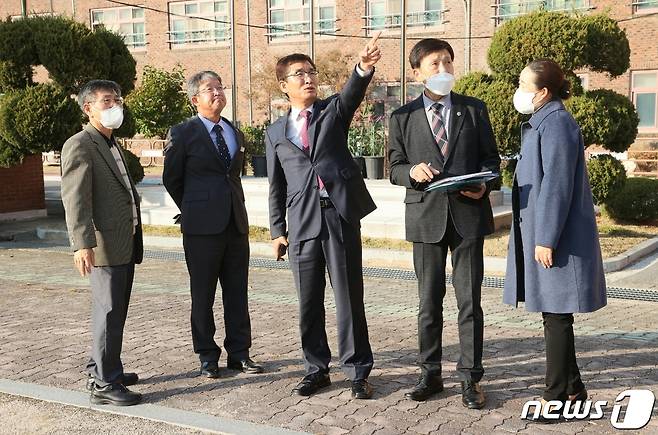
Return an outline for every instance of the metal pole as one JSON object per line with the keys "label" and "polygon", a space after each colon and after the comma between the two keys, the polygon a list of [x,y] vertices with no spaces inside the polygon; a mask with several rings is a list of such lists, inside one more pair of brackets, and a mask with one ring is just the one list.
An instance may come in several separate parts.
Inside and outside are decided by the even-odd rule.
{"label": "metal pole", "polygon": [[310,17],[309,24],[309,55],[315,63],[315,40],[314,42],[315,34],[315,30],[314,7],[314,0],[309,0],[309,9],[310,7],[309,16]]}
{"label": "metal pole", "polygon": [[466,73],[470,72],[471,68],[471,21],[472,13],[471,15],[472,4],[472,0],[464,0],[465,16],[465,66],[464,68]]}
{"label": "metal pole", "polygon": [[71,0],[72,12],[72,17],[75,18],[76,12],[76,0]]}
{"label": "metal pole", "polygon": [[231,105],[232,111],[232,120],[234,124],[237,122],[237,76],[236,57],[236,53],[235,22],[235,17],[234,13],[235,9],[235,0],[230,0],[230,12],[231,34],[231,65],[232,87],[231,93],[232,99]]}
{"label": "metal pole", "polygon": [[23,18],[27,18],[27,0],[21,0],[21,14]]}
{"label": "metal pole", "polygon": [[401,9],[400,36],[401,34],[400,43],[400,101],[401,105],[406,104],[406,97],[407,93],[406,88],[406,17],[407,12],[406,5],[406,0],[401,0]]}
{"label": "metal pole", "polygon": [[250,0],[246,0],[246,11],[247,33],[247,78],[248,82],[247,85],[248,89],[247,89],[249,97],[248,100],[249,114],[248,112],[249,125],[253,125],[253,99],[251,94],[252,92],[252,78],[251,55],[251,38],[250,15]]}

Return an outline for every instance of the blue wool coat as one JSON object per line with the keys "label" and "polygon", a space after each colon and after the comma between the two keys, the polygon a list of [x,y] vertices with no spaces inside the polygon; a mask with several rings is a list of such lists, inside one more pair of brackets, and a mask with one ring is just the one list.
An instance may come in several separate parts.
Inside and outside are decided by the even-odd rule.
{"label": "blue wool coat", "polygon": [[[514,305],[524,300],[527,311],[559,313],[592,312],[606,305],[606,287],[591,190],[586,172],[583,138],[578,125],[559,100],[552,100],[539,109],[521,128],[521,151],[516,169],[512,194],[514,218],[510,238],[503,303]],[[553,267],[546,269],[533,259],[536,245],[553,248]]]}

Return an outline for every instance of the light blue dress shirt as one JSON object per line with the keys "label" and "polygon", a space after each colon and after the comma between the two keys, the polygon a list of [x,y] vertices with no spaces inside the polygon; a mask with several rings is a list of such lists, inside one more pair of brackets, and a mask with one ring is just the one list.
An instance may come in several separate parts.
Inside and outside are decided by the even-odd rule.
{"label": "light blue dress shirt", "polygon": [[[221,117],[218,124],[222,127],[222,135],[228,147],[231,158],[234,158],[235,154],[238,152],[239,148],[237,139],[236,134],[232,126]],[[216,124],[212,121],[200,115],[198,116],[206,128],[215,146],[217,146],[217,139],[216,134],[213,130],[213,128]]]}

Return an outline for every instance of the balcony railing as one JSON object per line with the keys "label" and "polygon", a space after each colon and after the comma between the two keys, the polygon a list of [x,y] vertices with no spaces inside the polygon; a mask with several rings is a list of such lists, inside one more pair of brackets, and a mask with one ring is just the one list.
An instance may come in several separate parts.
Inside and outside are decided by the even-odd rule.
{"label": "balcony railing", "polygon": [[168,43],[175,45],[203,43],[215,43],[227,41],[230,39],[230,27],[228,26],[222,29],[185,30],[171,31],[166,32],[169,36]]}
{"label": "balcony railing", "polygon": [[[272,39],[290,36],[295,36],[308,35],[310,31],[309,28],[309,20],[303,21],[291,21],[267,24],[268,32],[265,34]],[[325,35],[330,35],[337,32],[339,30],[336,26],[338,20],[334,18],[329,18],[327,19],[319,19],[315,21],[316,26],[314,30],[316,34]]]}
{"label": "balcony railing", "polygon": [[[425,27],[438,25],[444,23],[444,13],[446,10],[443,9],[439,10],[429,10],[407,13],[407,27],[418,27],[423,26]],[[401,27],[401,13],[396,14],[391,14],[369,15],[362,16],[366,23],[362,28],[368,30],[379,30],[397,28]]]}
{"label": "balcony railing", "polygon": [[496,11],[493,17],[497,23],[536,11],[542,9],[550,11],[567,12],[587,11],[594,8],[590,4],[590,0],[576,0],[572,1],[566,0],[526,0],[509,3],[497,3],[490,6]]}

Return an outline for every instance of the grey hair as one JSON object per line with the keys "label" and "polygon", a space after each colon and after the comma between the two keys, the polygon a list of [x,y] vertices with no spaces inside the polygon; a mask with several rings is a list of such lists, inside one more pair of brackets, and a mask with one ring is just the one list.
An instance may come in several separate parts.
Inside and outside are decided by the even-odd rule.
{"label": "grey hair", "polygon": [[188,98],[191,100],[193,96],[197,95],[198,93],[201,82],[207,80],[212,79],[216,79],[221,82],[221,78],[217,73],[213,71],[208,70],[199,72],[190,77],[187,82],[187,90]]}
{"label": "grey hair", "polygon": [[119,85],[115,82],[110,80],[91,80],[82,86],[77,96],[77,101],[81,109],[84,111],[84,104],[90,101],[94,96],[95,98],[97,92],[102,91],[114,91],[120,98],[121,94],[121,89]]}

